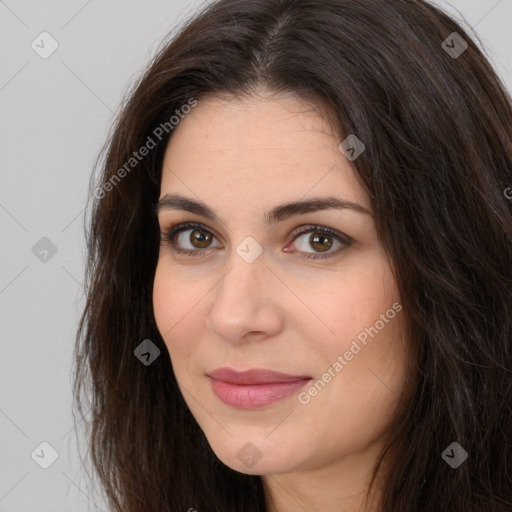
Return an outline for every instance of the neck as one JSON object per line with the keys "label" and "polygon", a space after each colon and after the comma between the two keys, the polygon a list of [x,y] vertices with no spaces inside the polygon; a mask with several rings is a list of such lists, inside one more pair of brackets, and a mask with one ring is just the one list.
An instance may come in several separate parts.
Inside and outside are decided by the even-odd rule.
{"label": "neck", "polygon": [[368,454],[362,457],[350,456],[329,467],[323,467],[311,470],[283,474],[267,475],[262,475],[262,479],[268,512],[295,512],[299,511],[318,512],[377,512],[382,490],[381,470],[370,490],[370,484],[373,466],[376,459],[375,454]]}

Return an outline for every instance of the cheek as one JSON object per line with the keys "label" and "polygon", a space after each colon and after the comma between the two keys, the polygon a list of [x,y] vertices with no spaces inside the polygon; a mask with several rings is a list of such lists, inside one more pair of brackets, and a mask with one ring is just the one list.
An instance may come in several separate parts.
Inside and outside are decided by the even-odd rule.
{"label": "cheek", "polygon": [[164,256],[160,258],[156,268],[153,289],[153,308],[158,328],[162,335],[167,332],[176,325],[176,328],[183,323],[187,316],[193,313],[193,309],[207,291],[206,286],[199,281],[186,280],[181,272]]}
{"label": "cheek", "polygon": [[[401,315],[392,308],[393,304],[400,301],[399,293],[394,278],[386,261],[381,258],[373,257],[366,260],[363,265],[353,268],[341,277],[337,276],[316,286],[322,292],[311,295],[311,291],[314,287],[309,287],[308,304],[318,316],[309,315],[311,322],[302,315],[302,320],[297,319],[308,331],[315,342],[317,353],[327,355],[329,360],[350,349],[351,343],[359,337],[360,341],[372,340],[376,322],[380,344],[384,345],[387,339],[395,339],[396,317]],[[385,316],[383,321],[381,315]]]}
{"label": "cheek", "polygon": [[160,261],[159,261],[156,269],[153,287],[153,310],[157,327],[161,335],[165,338],[165,333],[172,327],[176,310],[176,293],[172,293],[171,290],[177,291],[172,279],[169,275]]}
{"label": "cheek", "polygon": [[183,356],[194,348],[194,340],[200,340],[199,333],[193,331],[201,324],[197,320],[197,313],[200,307],[200,300],[207,292],[206,288],[202,294],[199,283],[193,284],[180,280],[175,273],[171,272],[168,266],[164,263],[159,262],[156,270],[153,289],[153,309],[157,327],[169,351],[171,358]]}
{"label": "cheek", "polygon": [[[405,346],[403,338],[403,314],[396,282],[389,267],[384,260],[377,259],[357,272],[352,272],[346,279],[337,281],[335,286],[327,287],[322,295],[335,298],[328,301],[321,301],[319,294],[316,299],[318,310],[322,318],[332,331],[325,336],[320,335],[312,328],[308,331],[320,364],[319,373],[316,377],[328,383],[325,387],[319,382],[322,398],[316,401],[317,406],[338,415],[341,421],[347,412],[361,414],[370,426],[372,411],[380,411],[386,418],[395,398],[394,393],[399,393],[402,387],[405,361]],[[340,405],[333,408],[333,402]]]}

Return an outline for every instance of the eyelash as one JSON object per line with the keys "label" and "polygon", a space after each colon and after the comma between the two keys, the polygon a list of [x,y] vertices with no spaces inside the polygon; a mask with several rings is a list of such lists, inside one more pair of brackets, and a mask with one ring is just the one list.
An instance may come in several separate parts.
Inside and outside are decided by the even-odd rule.
{"label": "eyelash", "polygon": [[[191,228],[202,230],[212,234],[203,224],[186,222],[176,225],[165,231],[161,231],[161,242],[168,242],[172,245],[173,249],[176,253],[194,257],[204,257],[209,248],[192,250],[177,248],[174,238],[177,234]],[[293,241],[303,234],[310,232],[319,232],[331,235],[342,244],[347,247],[351,245],[353,241],[350,237],[325,226],[312,225],[294,235]],[[341,248],[336,251],[328,254],[306,253],[300,256],[304,260],[313,259],[326,259],[334,256],[343,249]]]}

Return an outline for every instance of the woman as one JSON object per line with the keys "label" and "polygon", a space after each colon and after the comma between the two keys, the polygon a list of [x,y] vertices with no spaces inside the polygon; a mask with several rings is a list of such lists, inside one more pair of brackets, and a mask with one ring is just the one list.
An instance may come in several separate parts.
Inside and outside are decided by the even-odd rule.
{"label": "woman", "polygon": [[88,235],[87,303],[77,338],[75,393],[79,413],[84,415],[86,398],[91,394],[90,447],[93,465],[115,511],[386,511],[512,511],[512,363],[511,359],[512,203],[506,194],[512,183],[512,108],[509,94],[469,35],[447,15],[424,1],[336,0],[220,0],[206,7],[162,49],[130,95],[109,141]]}

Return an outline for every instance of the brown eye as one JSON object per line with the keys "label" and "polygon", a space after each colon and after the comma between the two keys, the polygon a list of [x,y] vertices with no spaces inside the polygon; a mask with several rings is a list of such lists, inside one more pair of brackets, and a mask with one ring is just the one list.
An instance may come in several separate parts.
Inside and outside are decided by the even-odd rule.
{"label": "brown eye", "polygon": [[195,247],[199,249],[207,248],[211,242],[213,237],[212,238],[211,233],[201,229],[195,229],[191,231],[189,238],[190,243]]}
{"label": "brown eye", "polygon": [[333,239],[332,235],[323,233],[317,233],[310,234],[309,242],[311,246],[316,250],[322,252],[329,250],[333,244]]}
{"label": "brown eye", "polygon": [[[350,237],[330,228],[321,226],[311,226],[307,229],[304,229],[294,236],[293,244],[299,250],[291,252],[297,252],[302,253],[300,257],[307,259],[320,259],[335,256],[346,248],[352,245],[353,241]],[[335,250],[330,251],[333,246]]]}
{"label": "brown eye", "polygon": [[212,247],[219,247],[211,244],[216,237],[208,230],[199,224],[191,223],[186,223],[177,225],[166,231],[161,231],[161,244],[170,243],[176,253],[194,256],[202,256]]}

